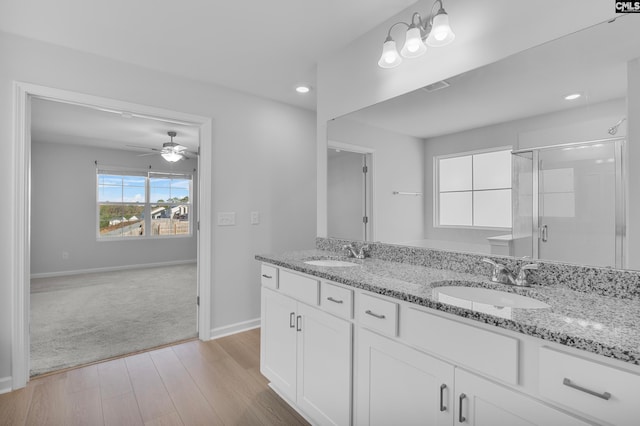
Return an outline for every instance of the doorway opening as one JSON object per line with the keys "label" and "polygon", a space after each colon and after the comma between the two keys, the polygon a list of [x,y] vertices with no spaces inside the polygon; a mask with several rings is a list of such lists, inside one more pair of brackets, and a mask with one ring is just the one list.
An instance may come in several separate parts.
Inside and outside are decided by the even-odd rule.
{"label": "doorway opening", "polygon": [[31,190],[32,141],[31,128],[31,111],[33,99],[42,99],[81,106],[123,116],[151,119],[170,124],[192,126],[197,129],[199,155],[197,161],[197,205],[194,211],[193,229],[197,247],[196,262],[197,298],[192,303],[199,303],[197,318],[198,337],[202,340],[208,340],[210,336],[211,252],[212,243],[210,221],[206,220],[211,214],[211,144],[212,122],[210,118],[111,99],[87,95],[25,83],[15,82],[14,110],[16,119],[14,130],[15,165],[14,176],[14,209],[12,241],[14,248],[12,252],[12,295],[12,388],[17,389],[25,386],[29,378],[30,366],[30,338],[29,334],[32,224],[30,212],[32,207]]}
{"label": "doorway opening", "polygon": [[327,164],[327,235],[331,237],[351,240],[374,241],[374,226],[375,222],[373,192],[374,160],[374,151],[363,147],[330,141],[328,145]]}

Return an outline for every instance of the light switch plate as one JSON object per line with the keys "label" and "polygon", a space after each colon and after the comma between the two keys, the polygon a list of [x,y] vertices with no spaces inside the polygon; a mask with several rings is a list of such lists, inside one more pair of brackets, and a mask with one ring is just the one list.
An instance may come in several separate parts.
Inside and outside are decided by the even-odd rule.
{"label": "light switch plate", "polygon": [[218,226],[233,226],[236,224],[235,217],[235,212],[219,212],[217,222]]}
{"label": "light switch plate", "polygon": [[256,225],[260,223],[260,215],[258,211],[252,211],[250,214],[250,222],[252,225]]}

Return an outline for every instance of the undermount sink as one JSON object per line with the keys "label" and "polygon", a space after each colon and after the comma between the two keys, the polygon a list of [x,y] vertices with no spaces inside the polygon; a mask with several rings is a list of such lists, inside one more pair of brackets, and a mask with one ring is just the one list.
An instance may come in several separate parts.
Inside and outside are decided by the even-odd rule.
{"label": "undermount sink", "polygon": [[438,287],[434,290],[440,294],[472,302],[502,307],[508,307],[522,309],[537,309],[548,308],[549,305],[536,299],[529,297],[507,292],[485,288],[456,286],[446,286],[442,287]]}
{"label": "undermount sink", "polygon": [[551,307],[548,304],[533,298],[512,293],[491,289],[475,287],[453,286],[434,287],[434,295],[438,301],[455,306],[504,318],[510,319],[512,316],[512,309],[542,309]]}
{"label": "undermount sink", "polygon": [[358,264],[352,262],[332,259],[320,259],[318,260],[312,260],[304,261],[304,263],[315,266],[332,267],[344,267],[357,266]]}

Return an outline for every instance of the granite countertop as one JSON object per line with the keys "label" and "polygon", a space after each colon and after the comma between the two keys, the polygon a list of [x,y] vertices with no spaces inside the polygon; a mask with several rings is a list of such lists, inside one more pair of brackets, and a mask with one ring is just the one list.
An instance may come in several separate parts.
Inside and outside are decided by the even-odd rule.
{"label": "granite countertop", "polygon": [[[491,282],[488,277],[397,262],[368,258],[362,260],[344,257],[335,252],[320,250],[307,250],[279,254],[255,255],[257,260],[372,292],[525,334],[637,365],[640,365],[640,300],[624,299],[576,291],[560,285],[551,286],[515,287]],[[521,294],[547,303],[551,307],[542,309],[511,309],[506,318],[454,306],[438,301],[434,288],[445,286],[459,285],[483,287]],[[304,261],[314,259],[338,259],[353,262],[358,266],[340,267],[324,267],[305,264]]]}

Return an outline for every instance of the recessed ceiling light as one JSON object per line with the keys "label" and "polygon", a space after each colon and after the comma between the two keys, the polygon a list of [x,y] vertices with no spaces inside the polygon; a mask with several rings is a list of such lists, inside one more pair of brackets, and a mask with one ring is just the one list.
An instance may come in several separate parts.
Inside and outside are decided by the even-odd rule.
{"label": "recessed ceiling light", "polygon": [[302,84],[298,85],[295,89],[298,93],[305,94],[311,91],[310,86]]}
{"label": "recessed ceiling light", "polygon": [[581,94],[579,93],[573,93],[573,94],[566,95],[564,99],[567,100],[573,100],[577,99],[581,97]]}

